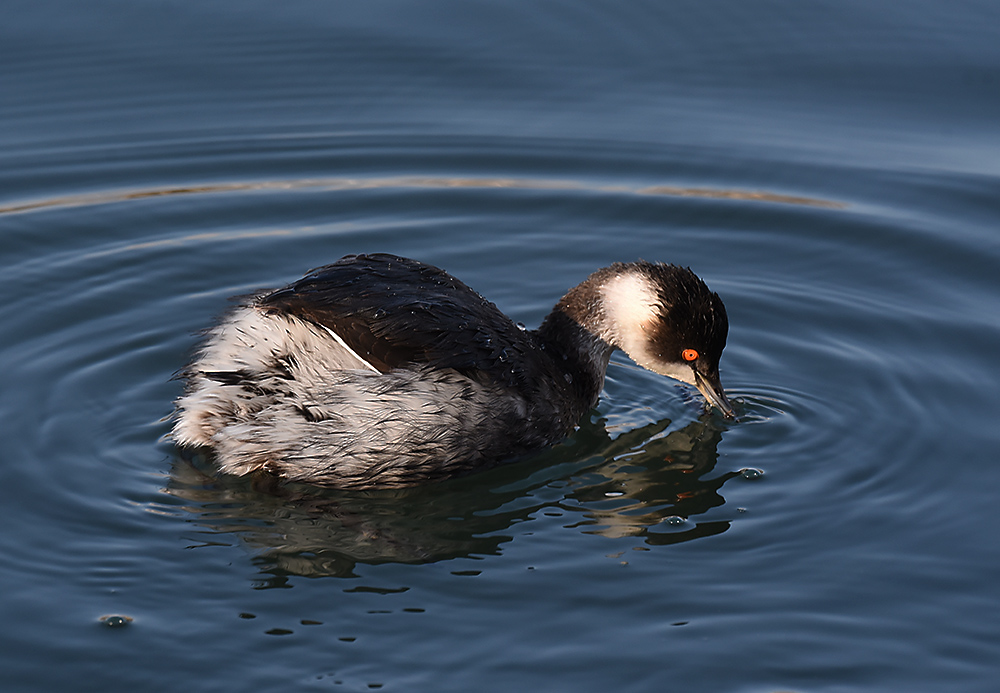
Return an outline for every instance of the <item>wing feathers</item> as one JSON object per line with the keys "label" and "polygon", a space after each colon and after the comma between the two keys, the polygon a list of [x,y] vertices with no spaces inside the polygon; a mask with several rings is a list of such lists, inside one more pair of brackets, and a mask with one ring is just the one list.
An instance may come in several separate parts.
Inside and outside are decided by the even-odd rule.
{"label": "wing feathers", "polygon": [[379,372],[410,366],[453,369],[483,379],[496,381],[514,377],[503,363],[524,350],[527,335],[492,304],[463,283],[439,269],[416,261],[388,254],[348,256],[333,264],[315,269],[299,281],[259,298],[258,305],[267,310],[288,313],[322,326],[338,341]]}

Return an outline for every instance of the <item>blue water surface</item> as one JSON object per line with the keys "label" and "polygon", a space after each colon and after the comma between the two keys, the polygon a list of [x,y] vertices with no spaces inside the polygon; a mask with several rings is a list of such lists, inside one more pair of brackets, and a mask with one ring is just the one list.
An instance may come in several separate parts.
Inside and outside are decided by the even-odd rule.
{"label": "blue water surface", "polygon": [[[0,390],[1,658],[5,691],[287,691],[995,691],[1000,673],[1000,474],[996,466],[1000,380],[1000,5],[986,0],[639,1],[231,2],[13,0],[0,23],[0,346],[5,382]],[[180,382],[171,379],[231,296],[285,283],[348,252],[394,252],[442,266],[484,294],[516,320],[535,327],[565,290],[610,261],[642,258],[690,265],[724,298],[732,324],[721,376],[741,415],[735,423],[703,411],[698,395],[615,355],[600,405],[569,439],[537,455],[473,476],[406,491],[343,492],[292,485],[274,493],[216,474],[210,459],[179,453],[165,436]]]}

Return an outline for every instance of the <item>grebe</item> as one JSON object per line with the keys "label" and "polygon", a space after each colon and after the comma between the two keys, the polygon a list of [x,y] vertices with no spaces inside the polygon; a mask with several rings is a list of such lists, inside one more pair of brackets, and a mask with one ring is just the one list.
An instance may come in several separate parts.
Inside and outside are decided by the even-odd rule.
{"label": "grebe", "polygon": [[590,275],[558,302],[536,331],[524,330],[465,284],[434,266],[387,254],[350,255],[313,271],[289,286],[245,298],[211,330],[191,364],[180,374],[188,381],[185,393],[178,399],[172,436],[179,446],[211,447],[223,472],[241,475],[262,470],[288,480],[347,488],[404,486],[476,469],[552,444],[566,436],[599,399],[612,350],[620,348],[645,369],[693,385],[729,419],[734,414],[719,380],[719,361],[727,340],[728,318],[722,301],[690,269],[643,261],[613,264]]}

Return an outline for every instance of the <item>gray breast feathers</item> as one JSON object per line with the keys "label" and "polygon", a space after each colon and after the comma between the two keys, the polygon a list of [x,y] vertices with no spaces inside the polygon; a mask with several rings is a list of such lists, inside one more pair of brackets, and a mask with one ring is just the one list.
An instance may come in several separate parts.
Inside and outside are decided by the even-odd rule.
{"label": "gray breast feathers", "polygon": [[270,313],[253,305],[239,308],[212,330],[202,350],[188,369],[188,390],[179,401],[174,436],[179,444],[213,447],[222,471],[240,475],[264,468],[288,479],[350,487],[406,485],[479,467],[551,443],[566,433],[529,416],[524,398],[515,392],[473,380],[452,369],[399,369],[381,374],[331,336],[329,329],[290,315]]}

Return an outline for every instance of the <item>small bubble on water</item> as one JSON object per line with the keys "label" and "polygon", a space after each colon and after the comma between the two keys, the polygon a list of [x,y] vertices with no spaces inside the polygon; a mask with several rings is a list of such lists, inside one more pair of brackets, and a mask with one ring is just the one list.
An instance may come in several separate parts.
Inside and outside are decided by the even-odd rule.
{"label": "small bubble on water", "polygon": [[106,615],[100,617],[99,620],[106,626],[114,628],[119,628],[127,626],[133,621],[133,617],[122,615]]}
{"label": "small bubble on water", "polygon": [[743,478],[747,480],[756,480],[762,477],[764,473],[763,470],[755,468],[745,468],[739,471]]}
{"label": "small bubble on water", "polygon": [[670,516],[664,519],[666,524],[673,526],[680,526],[686,524],[686,518],[679,516]]}

